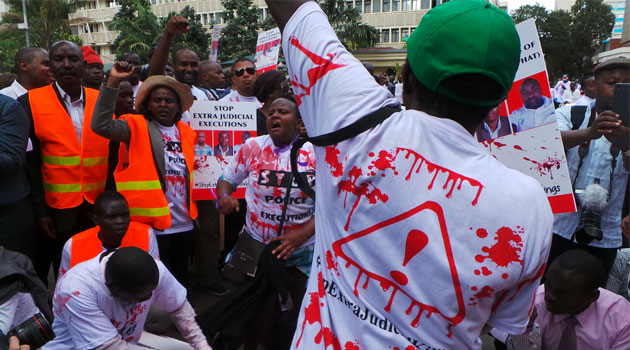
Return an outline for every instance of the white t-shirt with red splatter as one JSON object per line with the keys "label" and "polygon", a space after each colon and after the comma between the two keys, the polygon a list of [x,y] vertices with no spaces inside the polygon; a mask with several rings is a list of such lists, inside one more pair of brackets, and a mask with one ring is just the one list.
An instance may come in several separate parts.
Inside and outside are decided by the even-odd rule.
{"label": "white t-shirt with red splatter", "polygon": [[[277,236],[287,190],[290,182],[291,186],[282,232],[283,234],[301,226],[314,215],[314,201],[299,189],[295,181],[291,180],[290,155],[290,149],[286,147],[277,148],[268,134],[248,139],[236,156],[232,157],[224,170],[223,179],[234,185],[239,185],[246,177],[248,181],[245,198],[248,212],[246,217],[245,230],[257,240],[264,243]],[[313,147],[310,143],[306,143],[300,150],[297,162],[298,170],[307,180],[312,187],[314,180],[316,162]],[[311,237],[302,246],[313,244],[315,237]]]}
{"label": "white t-shirt with red splatter", "polygon": [[[413,110],[406,110],[395,114],[373,129],[333,146],[317,147],[315,247],[311,274],[292,345],[292,349],[397,349],[482,349],[478,337],[485,323],[515,335],[524,331],[548,253],[552,232],[552,212],[541,186],[533,179],[499,163],[458,123]],[[313,1],[300,7],[287,24],[282,37],[290,77],[309,135],[316,136],[336,130],[383,106],[398,104],[388,91],[379,87],[362,65],[341,45],[327,22],[327,17]]]}
{"label": "white t-shirt with red splatter", "polygon": [[100,255],[90,260],[78,264],[61,277],[57,284],[53,300],[53,312],[55,317],[52,327],[57,337],[42,348],[46,350],[80,350],[93,349],[120,334],[123,340],[133,344],[137,343],[140,338],[150,306],[154,304],[161,306],[168,313],[172,312],[181,307],[186,300],[187,291],[170,273],[161,261],[156,261],[159,272],[159,282],[150,299],[144,302],[124,305],[113,298],[105,285],[104,276],[104,265],[108,256],[99,263]]}
{"label": "white t-shirt with red splatter", "polygon": [[252,102],[256,103],[258,109],[262,107],[262,103],[254,96],[247,97],[240,94],[239,94],[237,90],[231,90],[228,94],[221,98],[221,101],[238,102]]}
{"label": "white t-shirt with red splatter", "polygon": [[192,230],[194,225],[189,212],[187,192],[186,169],[186,162],[181,144],[181,139],[179,131],[175,125],[167,127],[157,123],[164,143],[165,169],[166,189],[165,196],[170,208],[171,218],[171,227],[163,231],[156,230],[156,234],[169,234],[183,232]]}

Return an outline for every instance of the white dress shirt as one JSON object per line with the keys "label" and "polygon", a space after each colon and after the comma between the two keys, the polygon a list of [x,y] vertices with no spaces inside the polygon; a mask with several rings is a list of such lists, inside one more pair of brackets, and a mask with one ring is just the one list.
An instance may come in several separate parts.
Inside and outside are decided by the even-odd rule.
{"label": "white dress shirt", "polygon": [[27,90],[15,79],[11,85],[7,87],[0,90],[0,94],[3,94],[13,98],[13,99],[17,99],[20,96],[28,92],[27,91]]}
{"label": "white dress shirt", "polygon": [[78,137],[79,143],[81,143],[81,139],[83,124],[84,98],[83,93],[83,88],[81,88],[81,94],[79,99],[75,101],[71,101],[71,97],[61,88],[56,81],[56,86],[61,96],[67,111],[71,119]]}

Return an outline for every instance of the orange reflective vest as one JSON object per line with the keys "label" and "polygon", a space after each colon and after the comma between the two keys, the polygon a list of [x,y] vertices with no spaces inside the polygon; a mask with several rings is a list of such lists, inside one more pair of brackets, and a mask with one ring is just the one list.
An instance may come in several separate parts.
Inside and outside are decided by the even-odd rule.
{"label": "orange reflective vest", "polygon": [[[95,227],[79,233],[73,236],[70,251],[70,268],[82,262],[86,261],[95,257],[99,254],[103,252],[102,243],[98,237],[100,226]],[[140,223],[131,221],[127,231],[121,242],[120,248],[134,246],[148,252],[149,248],[149,242],[150,226]]]}
{"label": "orange reflective vest", "polygon": [[[120,159],[129,159],[128,163],[119,162],[114,174],[117,190],[127,199],[132,220],[144,223],[161,230],[171,227],[171,217],[169,207],[160,182],[153,157],[147,122],[143,115],[126,115],[120,118],[125,118],[130,128],[131,134],[128,150],[121,148]],[[189,175],[189,182],[188,193],[190,198],[193,181],[192,179],[194,162],[194,145],[196,138],[196,133],[187,125],[180,121],[176,125],[179,130],[183,152]],[[190,199],[189,209],[192,220],[197,217],[197,210],[196,203]]]}
{"label": "orange reflective vest", "polygon": [[51,207],[61,209],[77,207],[83,202],[83,197],[92,204],[98,195],[104,191],[107,173],[108,151],[109,140],[95,134],[90,127],[94,105],[98,95],[98,90],[84,88],[85,105],[84,109],[82,135],[80,144],[72,121],[58,97],[52,85],[47,86],[29,91],[29,101],[32,113],[35,133],[40,143],[41,153],[41,167],[44,193],[46,204]]}

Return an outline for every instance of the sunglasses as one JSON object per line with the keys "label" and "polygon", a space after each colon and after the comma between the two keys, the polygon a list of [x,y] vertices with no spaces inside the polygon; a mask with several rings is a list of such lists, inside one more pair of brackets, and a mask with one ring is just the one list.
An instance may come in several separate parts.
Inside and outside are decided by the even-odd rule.
{"label": "sunglasses", "polygon": [[252,67],[248,67],[246,68],[242,68],[235,70],[234,69],[234,74],[236,77],[240,77],[241,76],[246,72],[250,75],[255,75],[256,73],[256,69]]}
{"label": "sunglasses", "polygon": [[283,92],[287,92],[291,91],[291,86],[289,82],[285,81],[286,82],[281,83],[280,88]]}

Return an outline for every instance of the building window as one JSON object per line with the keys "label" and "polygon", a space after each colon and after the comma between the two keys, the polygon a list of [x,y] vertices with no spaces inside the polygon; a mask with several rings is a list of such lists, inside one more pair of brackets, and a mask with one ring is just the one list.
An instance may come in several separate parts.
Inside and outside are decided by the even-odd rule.
{"label": "building window", "polygon": [[418,10],[423,9],[430,9],[431,3],[432,0],[418,0],[416,1],[420,2],[420,8],[416,9]]}
{"label": "building window", "polygon": [[395,28],[391,29],[391,41],[394,42],[400,42],[399,31],[399,29],[398,28]]}
{"label": "building window", "polygon": [[361,13],[363,9],[363,1],[361,0],[356,0],[356,6],[357,10]]}
{"label": "building window", "polygon": [[409,28],[401,28],[401,39],[405,39],[409,37]]}
{"label": "building window", "polygon": [[392,9],[394,11],[400,11],[400,1],[402,0],[392,0],[392,6],[393,4]]}
{"label": "building window", "polygon": [[412,0],[401,0],[402,2],[402,11],[407,11],[411,9],[410,5],[410,1]]}
{"label": "building window", "polygon": [[364,13],[370,13],[372,12],[371,5],[371,1],[373,0],[364,0]]}
{"label": "building window", "polygon": [[390,35],[390,30],[388,29],[382,29],[380,35],[380,42],[383,43],[389,43]]}
{"label": "building window", "polygon": [[390,12],[390,0],[383,0],[383,12]]}
{"label": "building window", "polygon": [[375,12],[376,13],[382,11],[380,10],[381,4],[381,0],[373,0],[373,12]]}

